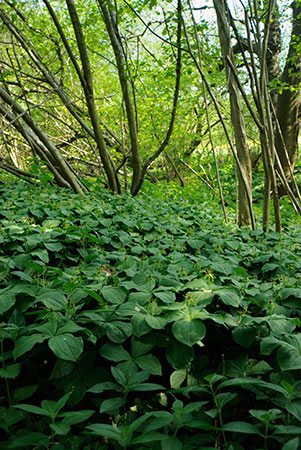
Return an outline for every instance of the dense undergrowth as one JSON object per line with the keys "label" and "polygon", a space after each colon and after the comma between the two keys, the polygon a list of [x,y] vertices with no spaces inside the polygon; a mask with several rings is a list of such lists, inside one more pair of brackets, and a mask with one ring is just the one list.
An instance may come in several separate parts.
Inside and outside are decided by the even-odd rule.
{"label": "dense undergrowth", "polygon": [[251,450],[269,449],[298,450],[301,431],[301,336],[300,329],[301,267],[300,254],[301,232],[295,225],[280,236],[273,232],[266,234],[223,224],[223,217],[212,208],[180,201],[162,201],[145,196],[135,199],[98,192],[82,197],[54,188],[37,188],[19,183],[0,186],[0,267],[1,405],[0,409],[1,449],[121,449],[204,450],[208,449]]}

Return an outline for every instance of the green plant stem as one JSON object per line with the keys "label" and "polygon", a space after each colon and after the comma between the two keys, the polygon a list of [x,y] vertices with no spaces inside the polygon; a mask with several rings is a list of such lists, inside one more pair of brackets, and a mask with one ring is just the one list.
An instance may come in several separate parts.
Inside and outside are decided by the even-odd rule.
{"label": "green plant stem", "polygon": [[[5,378],[6,391],[7,393],[9,407],[11,404],[11,397],[10,393],[9,384],[7,378]],[[1,339],[1,354],[2,364],[4,369],[6,368],[4,356],[4,344],[3,346],[4,339]]]}
{"label": "green plant stem", "polygon": [[218,412],[218,414],[220,425],[222,429],[222,434],[225,446],[227,446],[227,441],[224,430],[223,429],[223,422],[221,409],[219,408],[218,403],[216,399],[215,392],[214,392],[212,384],[209,381],[209,386],[212,394],[215,406],[217,408]]}

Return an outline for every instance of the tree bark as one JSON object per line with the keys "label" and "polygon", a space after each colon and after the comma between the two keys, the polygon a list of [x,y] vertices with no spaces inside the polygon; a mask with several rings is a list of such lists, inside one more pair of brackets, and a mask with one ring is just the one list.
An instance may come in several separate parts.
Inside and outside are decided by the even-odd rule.
{"label": "tree bark", "polygon": [[[276,149],[280,159],[284,172],[288,179],[290,178],[290,164],[293,170],[295,164],[298,148],[298,137],[300,128],[301,106],[300,87],[301,65],[301,54],[298,45],[300,48],[301,25],[301,1],[294,0],[292,4],[293,12],[293,22],[290,45],[285,67],[280,80],[285,86],[282,92],[278,94],[278,98],[276,110],[277,117],[280,129],[276,127],[275,138]],[[286,156],[285,148],[287,152]],[[287,154],[289,158],[288,162]]]}
{"label": "tree bark", "polygon": [[[240,95],[235,76],[229,65],[228,57],[235,69],[235,62],[233,50],[231,46],[231,41],[230,30],[227,17],[227,9],[224,0],[214,0],[214,5],[217,17],[220,43],[225,67],[230,99],[231,119],[234,132],[238,158],[246,176],[249,187],[249,192],[252,193],[252,164],[247,143],[247,138],[244,117]],[[238,174],[239,182],[239,226],[247,225],[251,222],[249,203],[244,181],[239,170]]]}

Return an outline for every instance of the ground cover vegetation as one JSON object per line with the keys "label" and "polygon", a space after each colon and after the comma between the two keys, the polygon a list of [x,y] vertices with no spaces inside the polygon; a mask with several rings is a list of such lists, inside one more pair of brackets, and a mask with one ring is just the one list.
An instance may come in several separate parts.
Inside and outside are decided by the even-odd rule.
{"label": "ground cover vegetation", "polygon": [[[236,172],[237,186],[237,224],[256,228],[252,185],[253,175],[260,166],[263,202],[261,206],[262,228],[269,231],[272,210],[276,230],[281,233],[281,213],[279,199],[285,193],[298,214],[301,209],[298,182],[295,177],[300,123],[300,24],[301,0],[279,2],[275,0],[242,2],[212,1],[192,2],[188,0],[169,1],[49,0],[4,1],[0,5],[1,46],[0,97],[1,143],[0,168],[32,182],[37,178],[31,171],[31,158],[38,160],[50,182],[82,194],[88,191],[84,177],[96,178],[114,193],[129,192],[136,197],[148,177],[157,182],[175,177],[183,186],[188,170],[201,176],[206,188],[218,192],[226,221],[227,209],[219,167],[227,158]],[[206,162],[200,167],[199,154]],[[211,177],[208,171],[211,159]]]}
{"label": "ground cover vegetation", "polygon": [[283,234],[239,228],[233,222],[226,224],[214,205],[173,198],[161,200],[145,194],[135,198],[127,195],[117,196],[104,191],[101,185],[84,196],[54,187],[8,181],[0,187],[0,281],[1,402],[0,411],[1,449],[49,448],[54,449],[215,449],[270,449],[296,450],[300,447],[301,421],[300,284],[300,227],[288,224]]}
{"label": "ground cover vegetation", "polygon": [[109,450],[113,449],[192,450],[299,450],[301,429],[301,359],[300,302],[301,295],[300,164],[298,141],[300,125],[301,1],[251,0],[247,1],[133,0],[4,0],[0,2],[0,430],[0,449]]}

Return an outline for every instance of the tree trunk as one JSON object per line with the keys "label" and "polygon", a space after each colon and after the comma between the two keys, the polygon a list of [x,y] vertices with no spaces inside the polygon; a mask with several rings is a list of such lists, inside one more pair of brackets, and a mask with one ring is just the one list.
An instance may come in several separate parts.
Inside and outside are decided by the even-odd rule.
{"label": "tree trunk", "polygon": [[[231,119],[234,132],[238,158],[241,166],[244,171],[251,193],[252,179],[252,165],[247,142],[247,138],[244,118],[241,99],[239,89],[233,71],[229,66],[228,58],[230,59],[235,70],[235,62],[233,50],[231,46],[231,40],[230,31],[227,18],[226,7],[224,0],[214,0],[214,5],[217,17],[220,43],[225,67],[230,99]],[[239,170],[239,226],[248,225],[251,219],[248,198],[244,182]]]}
{"label": "tree trunk", "polygon": [[300,15],[301,17],[301,2],[294,0],[292,4],[293,12],[293,24],[288,56],[286,62],[280,81],[290,88],[283,88],[282,93],[278,94],[276,113],[282,136],[280,135],[279,128],[276,127],[276,137],[275,141],[276,149],[280,159],[284,172],[288,179],[290,178],[290,164],[293,170],[295,164],[298,148],[298,138],[300,126],[300,110],[301,106],[300,89],[301,61],[301,54],[298,48],[300,46],[301,24]]}

